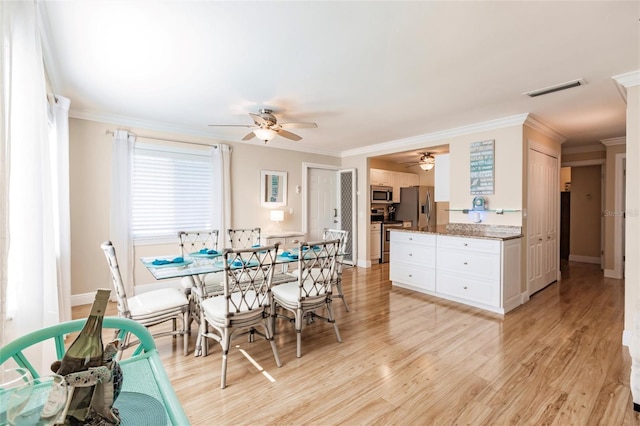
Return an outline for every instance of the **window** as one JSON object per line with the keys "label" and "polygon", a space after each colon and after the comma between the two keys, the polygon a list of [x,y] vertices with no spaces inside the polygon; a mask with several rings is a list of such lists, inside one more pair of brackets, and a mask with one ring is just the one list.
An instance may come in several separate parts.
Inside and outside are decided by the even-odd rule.
{"label": "window", "polygon": [[211,156],[208,151],[180,149],[163,146],[137,143],[134,149],[134,156],[132,168],[132,232],[135,243],[145,242],[154,243],[176,241],[178,231],[211,229],[214,217],[212,197],[212,177],[213,173]]}

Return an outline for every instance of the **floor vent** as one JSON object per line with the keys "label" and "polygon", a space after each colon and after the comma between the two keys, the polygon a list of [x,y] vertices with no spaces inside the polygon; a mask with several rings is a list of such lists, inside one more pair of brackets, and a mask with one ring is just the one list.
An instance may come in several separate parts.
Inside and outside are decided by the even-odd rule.
{"label": "floor vent", "polygon": [[544,88],[530,91],[523,93],[526,95],[531,97],[535,97],[567,89],[584,85],[586,84],[585,79],[582,78],[562,83]]}

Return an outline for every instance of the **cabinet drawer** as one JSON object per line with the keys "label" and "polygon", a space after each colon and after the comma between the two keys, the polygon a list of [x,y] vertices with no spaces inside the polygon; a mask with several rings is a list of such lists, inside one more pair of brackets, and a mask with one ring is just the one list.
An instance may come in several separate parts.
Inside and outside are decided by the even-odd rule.
{"label": "cabinet drawer", "polygon": [[381,231],[381,224],[379,223],[375,224],[370,224],[370,231]]}
{"label": "cabinet drawer", "polygon": [[275,236],[261,237],[261,245],[270,245],[274,244],[279,241],[282,250],[283,247],[293,247],[297,246],[301,242],[305,242],[305,234],[298,234],[300,235],[279,236]]}
{"label": "cabinet drawer", "polygon": [[429,268],[435,268],[436,264],[436,251],[435,247],[413,244],[406,244],[392,241],[390,249],[390,262],[403,262]]}
{"label": "cabinet drawer", "polygon": [[453,273],[438,270],[437,275],[437,286],[436,291],[443,294],[461,298],[497,307],[500,307],[500,289],[499,281],[488,281],[469,277]]}
{"label": "cabinet drawer", "polygon": [[392,259],[389,269],[389,277],[391,281],[394,281],[430,291],[435,291],[436,273],[434,269],[395,262]]}
{"label": "cabinet drawer", "polygon": [[501,250],[501,241],[497,240],[492,240],[473,238],[456,237],[446,236],[438,236],[437,241],[438,247],[456,249],[467,251],[471,251],[487,253],[500,254]]}
{"label": "cabinet drawer", "polygon": [[391,231],[390,240],[392,242],[419,244],[431,246],[436,246],[436,238],[435,234],[418,233],[406,232],[397,232]]}
{"label": "cabinet drawer", "polygon": [[499,280],[501,275],[501,267],[500,256],[496,254],[490,254],[478,252],[466,252],[459,250],[451,250],[438,247],[437,252],[437,268],[442,270],[476,276],[482,279],[495,280]]}

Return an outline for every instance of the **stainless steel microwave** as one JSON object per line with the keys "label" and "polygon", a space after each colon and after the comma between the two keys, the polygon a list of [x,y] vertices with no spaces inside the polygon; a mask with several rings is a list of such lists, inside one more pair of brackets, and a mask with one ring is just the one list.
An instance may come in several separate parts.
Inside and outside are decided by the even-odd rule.
{"label": "stainless steel microwave", "polygon": [[375,186],[371,185],[371,204],[391,204],[393,201],[393,188],[386,186]]}

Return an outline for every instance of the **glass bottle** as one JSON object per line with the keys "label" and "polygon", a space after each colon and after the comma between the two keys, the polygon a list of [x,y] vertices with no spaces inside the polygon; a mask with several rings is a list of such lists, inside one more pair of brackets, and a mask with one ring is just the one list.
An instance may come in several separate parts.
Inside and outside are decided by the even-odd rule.
{"label": "glass bottle", "polygon": [[[82,330],[68,349],[62,359],[57,374],[64,376],[69,374],[88,370],[91,367],[99,367],[103,362],[102,323],[111,291],[107,289],[98,289],[88,318]],[[73,392],[66,416],[72,416],[79,420],[84,420],[88,413],[95,386],[76,387]]]}

